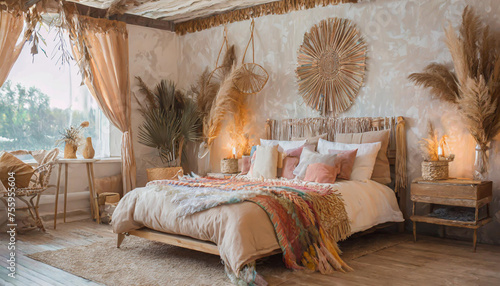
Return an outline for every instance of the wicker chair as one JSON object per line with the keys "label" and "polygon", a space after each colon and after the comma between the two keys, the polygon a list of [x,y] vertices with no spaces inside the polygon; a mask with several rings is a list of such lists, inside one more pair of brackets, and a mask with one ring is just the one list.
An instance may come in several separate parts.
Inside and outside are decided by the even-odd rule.
{"label": "wicker chair", "polygon": [[[59,153],[59,149],[56,148],[49,151],[42,150],[38,151],[27,151],[23,150],[8,152],[14,155],[32,155],[37,162],[37,166],[31,179],[29,186],[25,188],[15,188],[15,197],[27,205],[25,208],[16,208],[16,210],[27,209],[31,217],[34,221],[34,225],[23,227],[20,231],[30,230],[38,227],[40,230],[45,231],[43,223],[39,215],[38,209],[40,196],[49,186],[49,181],[53,167],[57,161],[57,157]],[[0,200],[2,200],[7,208],[7,201],[8,193],[1,183],[0,185]]]}

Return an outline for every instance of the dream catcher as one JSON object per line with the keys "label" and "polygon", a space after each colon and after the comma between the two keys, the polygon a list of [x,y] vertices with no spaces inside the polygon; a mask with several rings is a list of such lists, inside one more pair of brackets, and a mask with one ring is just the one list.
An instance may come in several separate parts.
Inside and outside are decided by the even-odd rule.
{"label": "dream catcher", "polygon": [[298,65],[296,72],[298,77],[299,91],[307,105],[325,114],[332,113],[337,114],[346,110],[351,106],[363,83],[366,66],[366,59],[367,47],[360,34],[359,30],[347,19],[334,18],[321,21],[318,25],[313,26],[309,32],[304,35],[304,40],[298,51]]}

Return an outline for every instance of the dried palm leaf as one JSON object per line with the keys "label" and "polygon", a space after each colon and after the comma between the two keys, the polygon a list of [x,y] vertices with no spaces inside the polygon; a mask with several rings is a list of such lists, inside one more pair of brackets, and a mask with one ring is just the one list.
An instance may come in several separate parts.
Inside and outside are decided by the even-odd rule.
{"label": "dried palm leaf", "polygon": [[234,68],[230,73],[230,75],[224,79],[221,85],[207,119],[204,123],[203,132],[204,136],[207,140],[207,144],[210,146],[213,141],[219,134],[221,129],[222,123],[226,115],[232,113],[235,109],[237,103],[242,96],[240,92],[234,87],[233,81],[234,73]]}
{"label": "dried palm leaf", "polygon": [[220,83],[229,73],[236,60],[234,45],[229,47],[224,56],[222,64],[217,70],[216,74],[210,73],[207,68],[200,76],[195,84],[191,86],[191,90],[194,94],[197,102],[199,112],[200,112],[202,120],[206,121],[208,115],[211,109],[215,98],[220,87]]}
{"label": "dried palm leaf", "polygon": [[409,76],[409,79],[416,83],[417,85],[421,85],[427,88],[431,88],[432,93],[438,98],[449,102],[456,103],[459,93],[456,75],[452,72],[445,66],[441,64],[433,63],[426,67],[423,73],[414,73]]}
{"label": "dried palm leaf", "polygon": [[468,6],[464,9],[462,16],[462,24],[459,30],[461,40],[463,48],[465,60],[468,64],[469,68],[469,74],[474,74],[478,71],[479,63],[478,57],[479,51],[478,43],[484,29],[484,26],[481,22],[479,16],[474,13],[473,9]]}
{"label": "dried palm leaf", "polygon": [[193,142],[198,140],[200,136],[200,132],[201,122],[195,102],[178,90],[173,82],[162,80],[153,91],[144,83],[140,77],[137,78],[141,87],[140,91],[146,96],[148,103],[144,105],[136,98],[141,107],[140,111],[145,120],[139,127],[139,143],[157,149],[159,155],[163,163],[169,166],[180,166],[184,142],[189,141]]}
{"label": "dried palm leaf", "polygon": [[478,142],[488,142],[492,140],[491,133],[487,132],[488,127],[494,119],[497,111],[497,102],[489,96],[489,92],[484,79],[480,77],[479,81],[469,78],[467,80],[465,85],[461,87],[462,96],[458,102],[460,108],[459,110],[466,125],[469,131]]}
{"label": "dried palm leaf", "polygon": [[[156,97],[154,93],[145,83],[140,76],[136,76],[136,78],[139,82],[139,87],[140,87],[139,91],[145,95],[146,103],[147,101],[147,106],[151,108],[158,108],[155,98]],[[142,106],[139,100],[136,101]]]}

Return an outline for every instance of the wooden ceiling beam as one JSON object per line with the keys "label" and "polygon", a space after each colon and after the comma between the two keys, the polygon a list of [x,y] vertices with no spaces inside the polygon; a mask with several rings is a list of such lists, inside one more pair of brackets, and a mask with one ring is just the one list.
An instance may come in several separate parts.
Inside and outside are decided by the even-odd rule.
{"label": "wooden ceiling beam", "polygon": [[129,14],[118,15],[114,15],[107,17],[107,9],[102,9],[88,6],[78,3],[74,3],[80,15],[85,15],[96,18],[107,18],[111,20],[115,20],[127,23],[128,24],[146,27],[170,31],[175,31],[175,24],[170,21],[153,19],[135,15]]}

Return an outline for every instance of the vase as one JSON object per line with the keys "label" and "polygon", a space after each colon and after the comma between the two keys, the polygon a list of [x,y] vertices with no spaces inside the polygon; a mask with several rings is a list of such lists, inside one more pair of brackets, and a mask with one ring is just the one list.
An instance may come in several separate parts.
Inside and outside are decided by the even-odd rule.
{"label": "vase", "polygon": [[64,158],[67,159],[75,159],[77,158],[76,153],[78,146],[75,144],[70,143],[66,142],[65,144],[64,153]]}
{"label": "vase", "polygon": [[482,148],[480,144],[476,144],[475,153],[474,172],[473,176],[475,180],[478,180],[483,181],[487,179],[487,175],[489,166],[489,148],[490,150],[489,143],[484,145],[483,146]]}
{"label": "vase", "polygon": [[84,148],[82,154],[85,159],[90,159],[94,158],[95,154],[95,151],[93,147],[91,137],[87,137],[86,139],[86,143]]}

